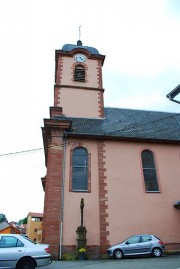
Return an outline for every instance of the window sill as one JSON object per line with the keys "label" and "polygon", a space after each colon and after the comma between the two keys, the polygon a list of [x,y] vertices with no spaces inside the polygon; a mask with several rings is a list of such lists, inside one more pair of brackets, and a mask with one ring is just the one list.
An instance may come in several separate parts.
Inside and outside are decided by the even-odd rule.
{"label": "window sill", "polygon": [[72,190],[72,192],[90,192],[87,190]]}
{"label": "window sill", "polygon": [[146,191],[146,193],[160,193],[160,191]]}

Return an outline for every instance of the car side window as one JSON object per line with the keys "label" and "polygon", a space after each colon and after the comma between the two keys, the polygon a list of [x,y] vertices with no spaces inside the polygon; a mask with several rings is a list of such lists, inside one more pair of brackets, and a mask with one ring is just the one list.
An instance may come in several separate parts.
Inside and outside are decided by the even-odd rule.
{"label": "car side window", "polygon": [[147,235],[143,235],[145,236],[142,236],[142,242],[148,242],[152,240],[151,236]]}
{"label": "car side window", "polygon": [[4,248],[17,247],[23,247],[24,245],[20,240],[12,236],[2,236],[0,242],[0,248]]}
{"label": "car side window", "polygon": [[0,242],[0,248],[4,248],[6,246],[6,242],[4,238],[1,237]]}
{"label": "car side window", "polygon": [[19,239],[17,242],[17,247],[24,247],[24,245]]}
{"label": "car side window", "polygon": [[141,242],[140,241],[140,236],[135,236],[131,238],[127,241],[127,244],[133,244]]}

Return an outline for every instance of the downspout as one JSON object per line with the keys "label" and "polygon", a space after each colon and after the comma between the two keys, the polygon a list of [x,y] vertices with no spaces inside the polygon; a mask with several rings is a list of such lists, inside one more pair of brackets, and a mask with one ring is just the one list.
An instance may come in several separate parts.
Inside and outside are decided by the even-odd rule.
{"label": "downspout", "polygon": [[60,226],[60,242],[59,257],[61,261],[62,258],[62,251],[63,235],[63,229],[64,213],[64,190],[65,176],[65,172],[66,156],[66,137],[67,135],[65,131],[64,130],[63,143],[63,150],[62,167],[62,179],[61,196],[61,206],[60,221],[61,219]]}

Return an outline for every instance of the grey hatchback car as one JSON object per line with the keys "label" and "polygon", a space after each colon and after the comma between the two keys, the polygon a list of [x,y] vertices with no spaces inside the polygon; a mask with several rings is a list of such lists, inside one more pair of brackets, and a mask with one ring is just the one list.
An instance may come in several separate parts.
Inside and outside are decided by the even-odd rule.
{"label": "grey hatchback car", "polygon": [[130,237],[121,243],[111,246],[107,251],[109,257],[114,257],[112,258],[120,259],[124,257],[124,256],[128,256],[132,255],[134,256],[138,255],[150,254],[155,257],[160,257],[165,250],[165,247],[163,242],[157,237],[153,235],[149,234],[141,234],[139,235],[135,235]]}

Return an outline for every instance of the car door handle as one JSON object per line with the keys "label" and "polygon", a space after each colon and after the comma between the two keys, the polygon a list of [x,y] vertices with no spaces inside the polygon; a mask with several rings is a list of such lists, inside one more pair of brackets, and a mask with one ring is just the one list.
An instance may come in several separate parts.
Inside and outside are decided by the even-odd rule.
{"label": "car door handle", "polygon": [[18,250],[18,252],[22,252],[22,250]]}

